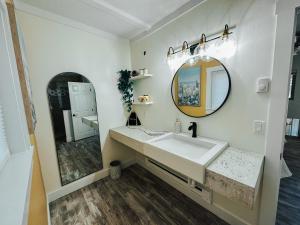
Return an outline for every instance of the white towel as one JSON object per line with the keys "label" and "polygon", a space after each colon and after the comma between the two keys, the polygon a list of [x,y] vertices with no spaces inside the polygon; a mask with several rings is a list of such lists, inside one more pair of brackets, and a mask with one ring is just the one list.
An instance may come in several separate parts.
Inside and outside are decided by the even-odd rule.
{"label": "white towel", "polygon": [[292,176],[292,174],[287,165],[284,159],[282,157],[282,161],[281,166],[282,166],[281,171],[281,178],[284,178]]}

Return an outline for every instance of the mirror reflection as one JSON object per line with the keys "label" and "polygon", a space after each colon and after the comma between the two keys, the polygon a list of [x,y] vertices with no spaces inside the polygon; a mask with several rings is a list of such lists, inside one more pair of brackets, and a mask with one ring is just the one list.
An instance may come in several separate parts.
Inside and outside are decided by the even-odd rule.
{"label": "mirror reflection", "polygon": [[103,168],[102,161],[98,122],[95,91],[92,83],[90,83],[88,79],[79,74],[66,72],[55,76],[50,82],[47,89],[49,104],[53,130],[62,185],[65,185],[76,180],[102,169]]}
{"label": "mirror reflection", "polygon": [[201,57],[194,57],[193,60],[188,60],[178,69],[173,78],[171,91],[174,103],[180,111],[189,116],[196,117],[203,117],[212,114],[222,107],[226,100],[230,92],[230,77],[224,65],[219,61],[213,58],[206,57],[204,61]]}

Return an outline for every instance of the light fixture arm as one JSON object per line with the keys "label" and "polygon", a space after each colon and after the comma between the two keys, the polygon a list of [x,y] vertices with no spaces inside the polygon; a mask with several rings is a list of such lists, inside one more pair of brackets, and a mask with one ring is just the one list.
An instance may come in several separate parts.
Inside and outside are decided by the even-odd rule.
{"label": "light fixture arm", "polygon": [[229,34],[229,29],[228,24],[226,24],[223,32],[222,39],[227,38],[228,38],[228,37],[230,33]]}
{"label": "light fixture arm", "polygon": [[222,33],[216,37],[215,37],[208,39],[206,35],[203,32],[199,41],[194,43],[189,46],[188,42],[186,41],[183,42],[182,48],[176,51],[175,51],[173,47],[170,47],[168,51],[168,57],[174,54],[176,54],[180,52],[182,52],[188,49],[193,48],[194,48],[200,44],[204,44],[209,42],[214,41],[218,39],[222,39],[227,38],[234,33],[231,31],[229,31],[237,26],[235,26],[229,27],[228,24],[226,24]]}
{"label": "light fixture arm", "polygon": [[200,45],[202,45],[206,43],[207,42],[206,37],[207,36],[203,33],[202,32],[201,38],[199,42]]}
{"label": "light fixture arm", "polygon": [[172,56],[170,55],[175,54],[174,49],[173,47],[169,47],[167,55],[167,57]]}
{"label": "light fixture arm", "polygon": [[184,41],[182,47],[182,51],[184,51],[190,48],[189,47],[189,46],[187,41]]}

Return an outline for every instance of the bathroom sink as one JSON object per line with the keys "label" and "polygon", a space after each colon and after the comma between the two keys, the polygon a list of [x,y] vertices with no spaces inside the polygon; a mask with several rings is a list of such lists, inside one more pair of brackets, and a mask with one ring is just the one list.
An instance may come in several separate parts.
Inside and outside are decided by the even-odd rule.
{"label": "bathroom sink", "polygon": [[186,134],[181,134],[169,133],[152,139],[146,142],[144,146],[144,154],[149,157],[187,176],[200,183],[204,183],[205,172],[205,168],[228,146],[228,142],[219,141],[207,138],[200,137],[194,138]]}
{"label": "bathroom sink", "polygon": [[82,122],[87,125],[94,128],[98,128],[98,119],[97,115],[92,115],[94,116],[88,116],[82,117]]}

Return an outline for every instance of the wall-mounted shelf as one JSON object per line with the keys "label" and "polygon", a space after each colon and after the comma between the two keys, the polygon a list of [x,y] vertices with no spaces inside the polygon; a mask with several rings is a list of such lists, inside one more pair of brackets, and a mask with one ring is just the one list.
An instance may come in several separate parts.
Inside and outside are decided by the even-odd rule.
{"label": "wall-mounted shelf", "polygon": [[131,82],[132,81],[148,78],[154,76],[151,74],[143,74],[145,75],[140,75],[133,77],[130,78]]}
{"label": "wall-mounted shelf", "polygon": [[154,103],[151,101],[149,102],[133,102],[132,105],[151,105]]}

